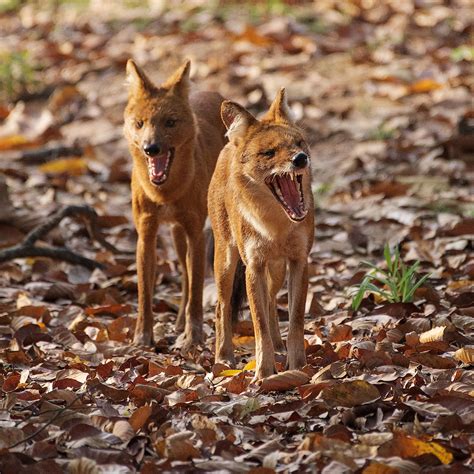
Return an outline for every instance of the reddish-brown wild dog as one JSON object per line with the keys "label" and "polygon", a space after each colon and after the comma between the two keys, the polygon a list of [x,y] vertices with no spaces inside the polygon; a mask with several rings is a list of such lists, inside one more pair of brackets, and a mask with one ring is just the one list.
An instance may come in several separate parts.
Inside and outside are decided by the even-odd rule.
{"label": "reddish-brown wild dog", "polygon": [[129,97],[124,116],[124,131],[133,160],[133,168],[131,181],[133,216],[138,234],[137,257],[138,289],[138,316],[134,339],[134,344],[149,345],[153,343],[153,319],[152,304],[155,282],[157,233],[159,224],[165,222],[170,224],[179,261],[182,271],[182,298],[177,319],[177,329],[185,332],[185,349],[202,341],[202,297],[205,261],[205,247],[203,229],[207,213],[207,190],[219,153],[225,142],[225,128],[220,119],[220,107],[223,99],[219,94],[210,92],[189,93],[190,61],[185,62],[163,85],[156,86],[133,61],[129,60],[127,64],[127,77],[129,85]]}
{"label": "reddish-brown wild dog", "polygon": [[232,342],[231,299],[235,272],[240,258],[245,266],[245,283],[255,332],[256,350],[256,380],[275,373],[275,351],[284,349],[279,329],[276,302],[276,294],[284,282],[287,265],[289,272],[289,330],[287,344],[289,369],[301,368],[306,362],[304,343],[304,316],[308,282],[308,255],[312,246],[314,231],[314,213],[311,186],[311,174],[308,147],[301,131],[292,121],[285,98],[285,90],[281,89],[266,115],[260,121],[238,104],[226,100],[222,105],[221,114],[228,131],[229,142],[221,152],[209,189],[208,200],[209,212],[215,240],[215,252],[214,267],[218,297],[216,312],[216,362],[234,363]]}

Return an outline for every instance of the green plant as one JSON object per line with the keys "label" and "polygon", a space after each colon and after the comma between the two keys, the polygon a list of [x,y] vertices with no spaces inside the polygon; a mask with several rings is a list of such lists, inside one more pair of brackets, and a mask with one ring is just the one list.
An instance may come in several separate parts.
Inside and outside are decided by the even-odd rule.
{"label": "green plant", "polygon": [[[414,292],[430,277],[430,273],[419,278],[416,276],[421,262],[417,261],[409,267],[405,265],[400,256],[400,252],[398,247],[394,248],[393,255],[388,244],[384,248],[384,254],[387,270],[383,269],[369,262],[364,261],[363,264],[371,268],[371,272],[367,273],[360,285],[359,284],[357,293],[353,296],[352,307],[355,311],[358,309],[366,292],[370,292],[379,295],[389,302],[413,302]],[[374,282],[377,282],[384,287],[377,286]]]}
{"label": "green plant", "polygon": [[450,56],[453,61],[458,62],[464,60],[469,61],[473,61],[474,59],[474,47],[472,46],[466,45],[462,45],[458,47],[451,50],[451,52]]}
{"label": "green plant", "polygon": [[382,141],[390,139],[394,137],[395,135],[395,130],[387,127],[386,125],[380,125],[375,129],[370,132],[369,133],[368,138],[372,140],[380,140]]}
{"label": "green plant", "polygon": [[21,51],[19,52],[9,52],[0,54],[0,97],[9,101],[35,84],[35,72],[31,62],[31,60],[27,51]]}
{"label": "green plant", "polygon": [[20,0],[4,0],[0,1],[0,14],[9,13],[13,12],[20,8],[23,2]]}

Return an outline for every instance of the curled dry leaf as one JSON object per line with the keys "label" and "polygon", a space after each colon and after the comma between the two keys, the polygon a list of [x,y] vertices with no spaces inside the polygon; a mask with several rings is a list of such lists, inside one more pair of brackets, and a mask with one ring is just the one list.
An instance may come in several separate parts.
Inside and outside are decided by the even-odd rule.
{"label": "curled dry leaf", "polygon": [[144,427],[151,415],[153,411],[151,405],[143,405],[133,412],[129,420],[129,422],[135,432],[137,432]]}
{"label": "curled dry leaf", "polygon": [[447,326],[438,326],[426,331],[419,335],[419,342],[423,344],[426,343],[432,342],[443,341],[445,333],[446,327]]}
{"label": "curled dry leaf", "polygon": [[454,357],[455,359],[467,364],[473,364],[474,362],[474,347],[470,346],[471,347],[465,347],[458,350],[454,353]]}
{"label": "curled dry leaf", "polygon": [[182,461],[186,461],[195,458],[201,457],[198,449],[194,447],[190,440],[193,434],[194,433],[188,432],[184,432],[182,433],[178,433],[167,437],[166,441],[166,445],[165,454],[167,458],[171,460]]}
{"label": "curled dry leaf", "polygon": [[126,420],[119,420],[114,424],[112,433],[123,441],[125,442],[130,440],[135,434],[135,432],[131,424]]}
{"label": "curled dry leaf", "polygon": [[67,470],[68,474],[100,474],[101,471],[98,465],[94,460],[83,457],[72,461],[68,463]]}
{"label": "curled dry leaf", "polygon": [[283,391],[290,390],[305,384],[311,379],[305,372],[298,370],[287,370],[287,371],[272,375],[262,380],[259,390],[260,392]]}

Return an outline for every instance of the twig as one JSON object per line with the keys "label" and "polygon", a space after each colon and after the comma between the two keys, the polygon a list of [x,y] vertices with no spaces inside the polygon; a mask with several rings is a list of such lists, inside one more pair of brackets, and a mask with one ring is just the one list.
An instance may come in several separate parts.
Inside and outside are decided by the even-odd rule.
{"label": "twig", "polygon": [[88,258],[77,254],[63,247],[44,247],[30,246],[22,244],[14,246],[0,252],[0,263],[2,263],[17,258],[41,257],[45,257],[58,260],[62,260],[72,264],[80,265],[92,270],[98,268],[104,268],[104,265]]}
{"label": "twig", "polygon": [[28,441],[33,439],[40,433],[55,421],[61,414],[72,406],[80,397],[76,397],[75,399],[62,408],[57,410],[57,412],[51,419],[30,435],[23,439],[7,447],[6,450],[12,449]]}
{"label": "twig", "polygon": [[86,219],[86,226],[91,239],[95,240],[107,249],[114,253],[123,253],[111,244],[107,242],[98,229],[96,225],[97,215],[94,209],[88,206],[78,206],[70,205],[57,212],[43,223],[29,232],[21,243],[10,248],[0,251],[0,263],[16,258],[37,257],[45,257],[67,261],[69,263],[81,265],[89,269],[104,268],[104,265],[100,263],[83,256],[79,255],[72,251],[63,247],[41,247],[35,246],[36,242],[44,237],[66,217],[79,216]]}
{"label": "twig", "polygon": [[78,156],[82,156],[84,151],[81,147],[77,146],[66,146],[60,145],[58,146],[50,147],[38,149],[37,150],[25,151],[21,153],[20,158],[21,161],[27,164],[39,164],[62,157]]}

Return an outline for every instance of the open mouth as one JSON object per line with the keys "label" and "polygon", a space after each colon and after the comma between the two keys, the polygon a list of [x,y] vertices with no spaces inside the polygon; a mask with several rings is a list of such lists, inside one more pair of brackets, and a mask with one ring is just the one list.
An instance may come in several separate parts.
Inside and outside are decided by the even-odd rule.
{"label": "open mouth", "polygon": [[305,206],[302,182],[303,180],[303,175],[294,173],[285,173],[283,174],[274,174],[268,177],[265,182],[281,205],[291,220],[297,222],[303,220],[306,216],[308,212]]}
{"label": "open mouth", "polygon": [[160,185],[164,183],[168,177],[172,161],[174,157],[174,148],[170,148],[167,152],[154,156],[147,156],[147,164],[150,180],[154,185]]}

